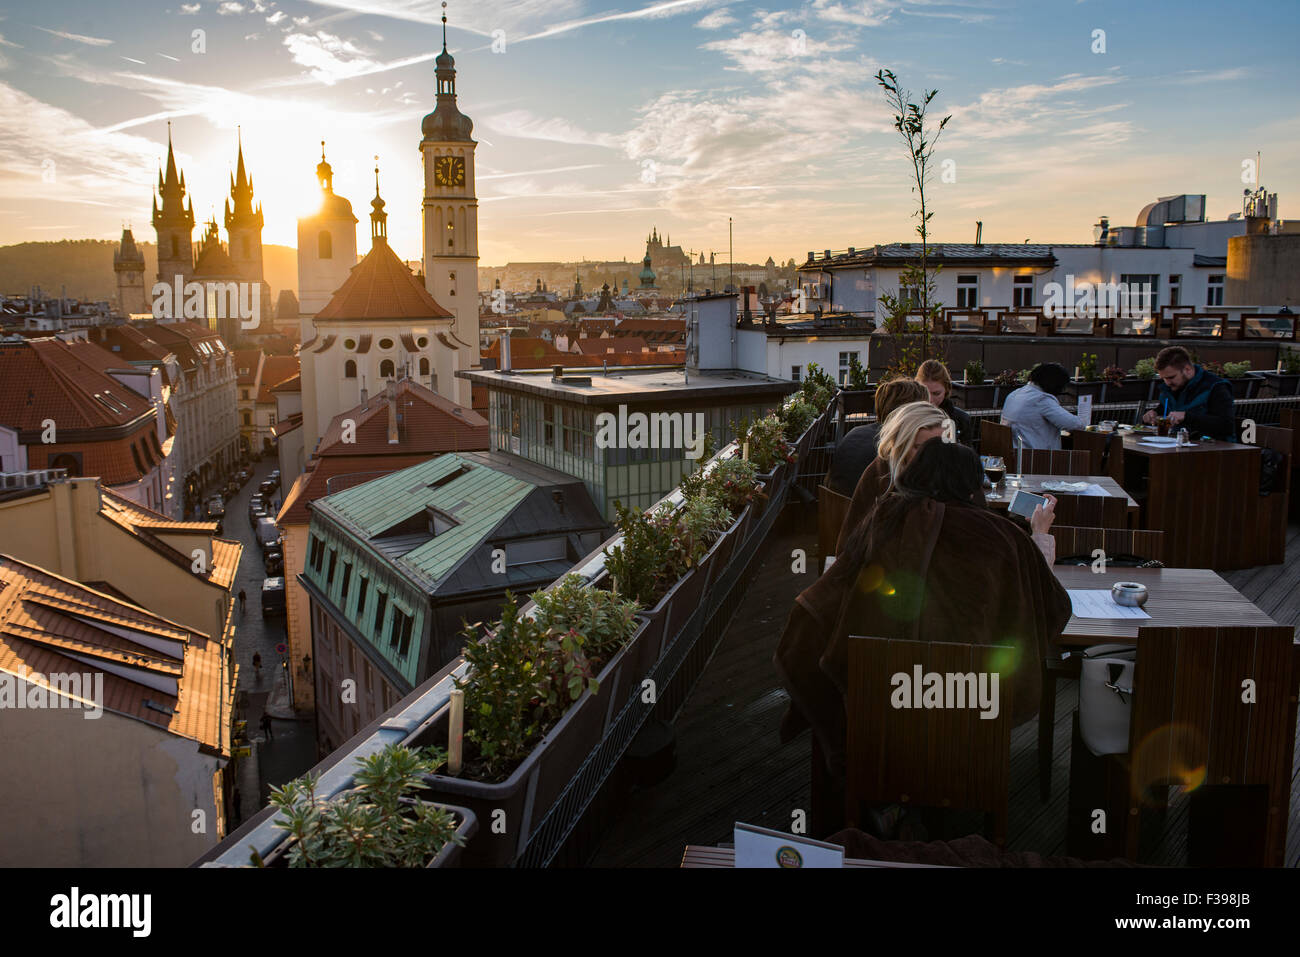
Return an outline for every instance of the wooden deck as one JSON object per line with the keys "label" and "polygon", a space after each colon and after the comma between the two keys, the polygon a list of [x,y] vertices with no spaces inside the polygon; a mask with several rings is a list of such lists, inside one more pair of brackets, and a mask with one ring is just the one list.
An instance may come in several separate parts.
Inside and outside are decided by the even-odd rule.
{"label": "wooden deck", "polygon": [[[791,574],[791,550],[805,548],[812,570],[816,544],[815,505],[790,504],[769,538],[746,600],[691,697],[676,720],[676,771],[663,783],[632,795],[623,811],[609,823],[590,866],[680,866],[685,846],[730,842],[735,821],[784,830],[789,828],[795,812],[809,808],[810,737],[806,733],[789,745],[780,745],[777,728],[787,700],[773,672],[772,657],[795,596],[815,579],[812,571],[804,575]],[[1012,731],[1009,848],[1064,856],[1071,715],[1077,704],[1076,684],[1066,681],[1058,692],[1052,796],[1047,803],[1039,799],[1036,756],[1036,721]],[[1287,544],[1289,563],[1226,573],[1223,577],[1280,624],[1300,623],[1300,526],[1290,526]],[[1143,859],[1147,864],[1186,864],[1187,799],[1173,796],[1163,826],[1143,824]],[[1300,753],[1295,760],[1286,861],[1291,868],[1300,864]],[[950,837],[978,829],[978,818],[963,830],[964,819],[953,815],[946,823]]]}

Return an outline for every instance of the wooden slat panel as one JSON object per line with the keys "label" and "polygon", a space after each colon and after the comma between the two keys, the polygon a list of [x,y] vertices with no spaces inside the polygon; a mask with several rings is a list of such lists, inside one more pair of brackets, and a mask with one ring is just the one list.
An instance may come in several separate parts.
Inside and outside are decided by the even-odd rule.
{"label": "wooden slat panel", "polygon": [[1008,465],[1009,470],[1014,467],[1014,452],[1011,428],[986,418],[981,420],[979,425],[981,454],[1001,456]]}
{"label": "wooden slat panel", "polygon": [[1243,680],[1256,676],[1257,630],[1246,628],[1216,628],[1216,654],[1212,663],[1213,687],[1212,694],[1214,719],[1209,725],[1209,748],[1205,782],[1210,785],[1245,784],[1247,756],[1253,745],[1252,736],[1259,734],[1260,726],[1252,722],[1257,706],[1243,702]]}
{"label": "wooden slat panel", "polygon": [[1130,555],[1164,562],[1164,532],[1121,528],[1103,528],[1053,524],[1049,532],[1057,542],[1056,553],[1058,559],[1069,557],[1090,557],[1099,547],[1109,556]]}

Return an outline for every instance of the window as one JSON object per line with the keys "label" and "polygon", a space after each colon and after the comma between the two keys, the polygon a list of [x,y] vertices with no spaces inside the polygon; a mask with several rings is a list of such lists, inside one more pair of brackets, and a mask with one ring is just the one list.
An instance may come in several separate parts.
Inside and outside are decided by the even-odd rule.
{"label": "window", "polygon": [[848,382],[850,366],[852,360],[856,360],[858,356],[858,352],[841,352],[839,355],[839,384],[844,385]]}
{"label": "window", "polygon": [[797,383],[801,382],[801,365],[791,365],[791,381]]}
{"label": "window", "polygon": [[323,555],[325,548],[323,541],[314,535],[312,535],[310,541],[310,546],[309,561],[313,569],[319,573],[321,569]]}
{"label": "window", "polygon": [[1028,309],[1033,307],[1034,291],[1033,285],[1034,279],[1031,275],[1014,277],[1013,290],[1013,308],[1020,309]]}
{"label": "window", "polygon": [[349,589],[352,567],[350,563],[345,562],[343,566],[343,574],[340,595],[340,606],[346,609],[347,599]]}
{"label": "window", "polygon": [[394,375],[394,362],[390,359],[383,359],[380,364],[380,370],[379,374],[381,378],[392,378]]}
{"label": "window", "polygon": [[250,390],[244,388],[241,392],[241,398],[244,400],[248,400],[250,396]]}
{"label": "window", "polygon": [[359,619],[364,612],[367,597],[368,583],[368,579],[363,575],[359,575],[359,585],[356,611],[356,615]]}
{"label": "window", "polygon": [[379,348],[383,350],[389,350],[393,348],[394,343],[392,339],[386,337],[380,339],[378,343]]}
{"label": "window", "polygon": [[390,636],[390,648],[395,648],[399,656],[405,657],[409,652],[413,623],[413,618],[395,607],[393,618],[393,623]]}
{"label": "window", "polygon": [[554,403],[543,403],[543,424],[544,444],[548,447],[553,447],[555,442],[555,422]]}
{"label": "window", "polygon": [[957,308],[972,310],[978,308],[979,303],[978,288],[978,275],[957,275]]}
{"label": "window", "polygon": [[276,423],[276,413],[269,413],[269,425],[274,426]]}
{"label": "window", "polygon": [[332,239],[328,231],[322,230],[318,235],[318,258],[323,259],[332,259]]}
{"label": "window", "polygon": [[248,411],[244,411],[242,414],[243,426],[251,426],[251,415]]}
{"label": "window", "polygon": [[357,366],[355,360],[345,360],[344,375],[345,378],[354,379],[357,377]]}
{"label": "window", "polygon": [[908,310],[920,309],[922,300],[920,287],[911,287],[900,285],[898,296],[900,304],[907,304]]}
{"label": "window", "polygon": [[419,375],[424,376],[429,374],[430,370],[430,365],[427,357],[421,357],[419,360]]}
{"label": "window", "polygon": [[1169,287],[1168,294],[1170,307],[1176,307],[1180,305],[1181,275],[1175,274],[1169,275]]}
{"label": "window", "polygon": [[327,586],[332,585],[335,573],[337,561],[337,552],[331,548],[329,556],[328,570],[326,576],[326,582]]}
{"label": "window", "polygon": [[384,621],[387,605],[387,595],[382,592],[377,592],[377,603],[375,615],[373,623],[373,630],[376,640],[382,633],[382,626]]}
{"label": "window", "polygon": [[1158,274],[1121,274],[1121,287],[1124,291],[1127,302],[1121,301],[1120,306],[1127,309],[1130,315],[1137,313],[1146,315],[1148,311],[1158,311]]}
{"label": "window", "polygon": [[1208,280],[1206,306],[1219,306],[1223,305],[1224,292],[1224,274],[1213,274],[1208,276]]}

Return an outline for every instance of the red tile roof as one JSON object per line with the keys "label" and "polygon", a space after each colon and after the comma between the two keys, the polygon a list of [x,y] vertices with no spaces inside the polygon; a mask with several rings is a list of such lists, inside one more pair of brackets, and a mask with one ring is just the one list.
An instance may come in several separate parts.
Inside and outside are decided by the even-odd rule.
{"label": "red tile roof", "polygon": [[104,365],[121,365],[120,361],[95,344],[80,341],[76,347],[58,338],[42,338],[19,343],[0,343],[0,423],[19,430],[43,430],[45,420],[52,420],[59,431],[125,426],[146,416],[153,417],[154,409],[148,400],[101,370]]}
{"label": "red tile roof", "polygon": [[243,349],[233,351],[237,376],[237,385],[242,386],[254,386],[259,372],[259,358],[262,354],[260,349]]}
{"label": "red tile roof", "polygon": [[[512,364],[516,359],[539,359],[547,357],[553,357],[558,361],[563,361],[566,354],[558,351],[552,343],[540,338],[524,337],[511,337],[510,348]],[[492,358],[500,358],[501,350],[501,343],[499,338],[494,338],[488,348],[482,351],[482,356]]]}
{"label": "red tile roof", "polygon": [[584,355],[605,355],[609,353],[617,353],[640,354],[647,346],[643,339],[636,337],[624,338],[590,338],[574,340],[571,344],[571,348]]}
{"label": "red tile roof", "polygon": [[276,394],[297,393],[301,393],[301,378],[300,373],[295,373],[294,375],[271,388],[271,392]]}
{"label": "red tile roof", "polygon": [[[103,702],[87,701],[87,707],[96,705],[199,743],[205,752],[230,756],[229,734],[235,687],[223,642],[156,615],[136,605],[4,555],[0,557],[0,670],[50,687],[49,674],[103,674]],[[53,690],[49,693],[67,696],[67,692]],[[105,664],[121,673],[108,673]]]}
{"label": "red tile roof", "polygon": [[454,315],[440,305],[385,242],[377,242],[363,260],[353,268],[348,278],[316,316],[316,321],[327,320],[451,319]]}
{"label": "red tile roof", "polygon": [[256,401],[260,404],[265,403],[275,404],[275,399],[271,392],[271,388],[299,375],[299,360],[297,356],[267,356],[263,364],[259,390]]}
{"label": "red tile roof", "polygon": [[[388,402],[385,393],[381,391],[363,403],[334,417],[322,435],[316,453],[318,457],[382,455],[418,452],[425,456],[450,451],[488,449],[488,421],[470,409],[466,409],[409,379],[404,379],[394,384],[398,412],[402,417],[399,429],[399,442],[395,446],[388,443]],[[355,442],[342,442],[344,420],[355,421]]]}

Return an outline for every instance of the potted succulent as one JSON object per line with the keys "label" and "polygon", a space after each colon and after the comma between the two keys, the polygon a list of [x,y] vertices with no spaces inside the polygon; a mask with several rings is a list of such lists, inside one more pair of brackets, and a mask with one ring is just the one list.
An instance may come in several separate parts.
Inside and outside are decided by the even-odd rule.
{"label": "potted succulent", "polygon": [[1271,388],[1274,395],[1279,396],[1297,395],[1300,390],[1300,350],[1292,349],[1280,350],[1277,371],[1261,372],[1261,377]]}
{"label": "potted succulent", "polygon": [[952,396],[966,410],[978,409],[997,408],[996,401],[1000,389],[988,380],[983,362],[977,359],[971,359],[964,365],[964,381],[952,383]]}
{"label": "potted succulent", "polygon": [[254,849],[251,859],[255,866],[306,867],[437,867],[454,865],[466,843],[477,831],[477,816],[469,809],[424,800],[423,777],[443,763],[446,755],[437,748],[421,749],[395,744],[359,760],[352,787],[327,799],[317,795],[319,774],[310,773],[271,790],[269,803],[282,814],[272,822],[289,837],[263,860]]}
{"label": "potted succulent", "polygon": [[[466,864],[504,866],[511,864],[600,739],[611,717],[633,689],[626,666],[644,624],[635,614],[636,605],[612,593],[584,586],[582,580],[563,582],[533,596],[533,617],[521,613],[509,593],[500,617],[482,640],[474,640],[474,630],[467,625],[464,656],[469,670],[455,683],[464,695],[463,767],[454,776],[447,765],[423,776],[423,784],[435,797],[462,804],[493,824],[465,849]],[[451,704],[441,709],[412,736],[415,742],[448,740]]]}

